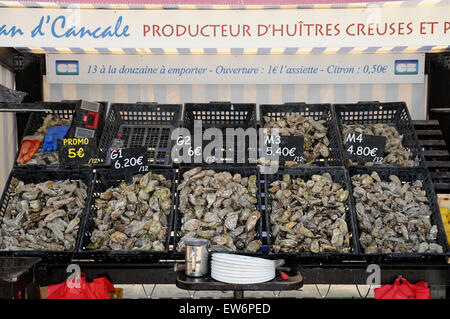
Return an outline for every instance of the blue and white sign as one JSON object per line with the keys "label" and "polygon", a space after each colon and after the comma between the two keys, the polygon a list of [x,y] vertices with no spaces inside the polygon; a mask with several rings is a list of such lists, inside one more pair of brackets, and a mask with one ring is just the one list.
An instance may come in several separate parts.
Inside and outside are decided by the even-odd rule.
{"label": "blue and white sign", "polygon": [[419,61],[417,60],[396,60],[395,63],[395,74],[398,75],[415,75],[419,73]]}
{"label": "blue and white sign", "polygon": [[424,54],[409,54],[313,55],[217,55],[213,56],[190,55],[63,55],[47,54],[47,83],[115,84],[314,84],[333,83],[337,84],[354,83],[424,83]]}
{"label": "blue and white sign", "polygon": [[79,64],[77,60],[56,60],[55,63],[55,71],[56,75],[79,75]]}

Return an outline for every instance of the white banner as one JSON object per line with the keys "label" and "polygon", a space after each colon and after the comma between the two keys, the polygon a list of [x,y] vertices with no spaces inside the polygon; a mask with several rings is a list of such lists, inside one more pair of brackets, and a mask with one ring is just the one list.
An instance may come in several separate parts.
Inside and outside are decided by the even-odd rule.
{"label": "white banner", "polygon": [[313,84],[334,83],[338,84],[351,83],[424,83],[424,54],[371,54],[349,55],[219,55],[212,56],[192,55],[67,55],[48,54],[46,61],[48,83],[113,84]]}
{"label": "white banner", "polygon": [[392,8],[338,9],[305,9],[283,10],[276,9],[254,10],[123,10],[8,8],[0,8],[0,46],[23,47],[90,48],[272,48],[357,47],[396,46],[444,46],[450,44],[450,2],[434,6]]}

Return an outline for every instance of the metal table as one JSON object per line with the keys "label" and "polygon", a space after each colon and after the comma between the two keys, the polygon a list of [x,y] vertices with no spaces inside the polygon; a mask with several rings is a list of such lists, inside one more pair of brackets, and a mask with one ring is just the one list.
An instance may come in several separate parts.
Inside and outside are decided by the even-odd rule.
{"label": "metal table", "polygon": [[[177,274],[174,268],[175,262],[147,264],[106,264],[88,263],[84,262],[78,264],[89,279],[101,276],[106,276],[115,284],[176,284]],[[297,269],[302,275],[304,284],[365,284],[370,273],[367,272],[368,263],[360,262],[350,262],[346,263],[322,264],[307,264],[297,265]],[[450,264],[444,263],[435,264],[429,263],[401,263],[397,264],[379,264],[381,271],[381,284],[387,284],[392,283],[400,274],[412,281],[424,280],[428,281],[431,285],[446,285],[450,286]],[[43,286],[58,283],[66,279],[69,274],[66,271],[67,265],[59,264],[48,265],[41,264],[36,267],[36,278],[39,284]]]}
{"label": "metal table", "polygon": [[235,299],[244,299],[244,291],[276,291],[299,290],[303,285],[303,276],[299,273],[293,276],[289,276],[289,280],[282,280],[278,274],[273,280],[267,282],[255,284],[230,284],[217,281],[213,279],[208,275],[200,278],[187,277],[183,271],[177,271],[176,286],[181,289],[188,290],[211,290],[228,291],[232,290]]}

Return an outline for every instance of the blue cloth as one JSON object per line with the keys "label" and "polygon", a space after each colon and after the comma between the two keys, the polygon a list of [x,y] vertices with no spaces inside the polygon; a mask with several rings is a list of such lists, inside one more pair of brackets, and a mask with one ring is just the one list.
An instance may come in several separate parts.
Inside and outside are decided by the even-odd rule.
{"label": "blue cloth", "polygon": [[63,139],[66,135],[70,129],[70,126],[53,126],[55,127],[50,127],[44,141],[44,145],[42,149],[42,152],[46,152],[57,151],[58,147],[57,144],[57,140],[59,139]]}

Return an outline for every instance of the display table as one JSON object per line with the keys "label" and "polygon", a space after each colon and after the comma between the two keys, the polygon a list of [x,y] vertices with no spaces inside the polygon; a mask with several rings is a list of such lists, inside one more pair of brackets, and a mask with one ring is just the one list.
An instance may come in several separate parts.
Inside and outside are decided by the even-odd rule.
{"label": "display table", "polygon": [[293,276],[289,276],[289,280],[284,280],[278,275],[272,280],[267,282],[255,284],[232,284],[216,281],[208,275],[204,277],[196,278],[187,276],[183,271],[177,271],[176,286],[181,289],[188,290],[206,290],[233,291],[235,299],[244,299],[244,291],[276,291],[299,290],[303,285],[303,276],[299,273]]}

